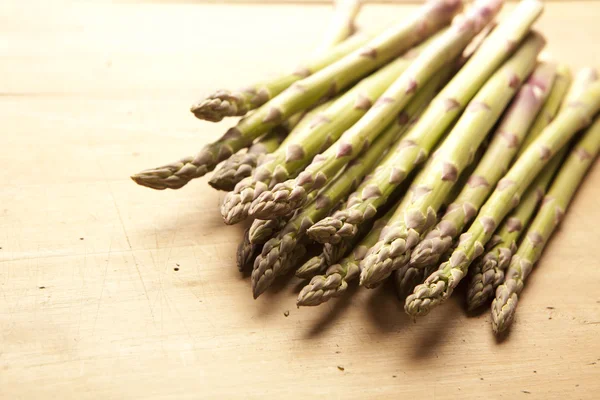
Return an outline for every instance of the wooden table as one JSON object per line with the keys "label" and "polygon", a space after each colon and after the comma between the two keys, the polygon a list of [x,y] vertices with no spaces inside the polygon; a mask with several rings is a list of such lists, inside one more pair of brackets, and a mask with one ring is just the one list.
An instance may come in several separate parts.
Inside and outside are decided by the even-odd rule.
{"label": "wooden table", "polygon": [[[389,287],[371,291],[361,290],[320,307],[297,309],[294,304],[300,281],[291,279],[254,302],[247,278],[239,277],[233,257],[244,227],[223,225],[217,208],[224,194],[215,192],[201,179],[178,191],[155,192],[135,185],[127,176],[133,172],[190,154],[223,132],[231,121],[215,124],[198,122],[187,107],[202,94],[219,87],[232,88],[291,66],[317,43],[331,12],[324,5],[206,5],[184,2],[125,3],[6,0],[0,6],[0,120],[2,124],[0,158],[0,398],[9,399],[316,398],[526,398],[597,399],[600,392],[600,262],[597,254],[600,235],[600,169],[597,164],[584,184],[522,297],[516,322],[508,338],[498,343],[491,333],[489,312],[473,318],[464,313],[460,295],[415,324],[406,316]],[[550,3],[537,26],[548,37],[551,56],[577,67],[600,63],[597,49],[599,2]],[[372,27],[398,19],[415,6],[369,5],[361,15],[362,26]]]}

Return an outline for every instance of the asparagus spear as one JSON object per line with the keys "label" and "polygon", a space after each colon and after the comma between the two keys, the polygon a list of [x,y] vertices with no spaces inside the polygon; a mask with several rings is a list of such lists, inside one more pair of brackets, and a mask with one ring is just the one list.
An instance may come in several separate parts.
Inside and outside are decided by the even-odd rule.
{"label": "asparagus spear", "polygon": [[514,55],[497,71],[476,95],[437,151],[436,156],[420,176],[413,184],[415,193],[410,205],[400,213],[395,214],[389,223],[392,228],[386,236],[381,238],[377,245],[373,247],[362,262],[361,285],[368,287],[376,286],[393,272],[408,262],[412,248],[418,243],[420,236],[437,221],[437,212],[451,191],[462,171],[471,163],[479,146],[502,112],[515,94],[522,82],[534,70],[536,57],[546,42],[538,34],[532,34]]}
{"label": "asparagus spear", "polygon": [[[398,298],[402,301],[412,292],[417,284],[422,283],[426,276],[435,270],[437,266],[433,268],[418,269],[410,267],[410,262],[393,272],[393,278]],[[448,206],[454,202],[467,183],[470,176],[472,175],[486,151],[489,145],[489,141],[487,137],[486,139],[478,149],[473,162],[463,171],[458,180],[452,189],[450,194],[445,200],[441,208],[439,215],[443,215]],[[421,171],[421,175],[427,172],[427,167]],[[424,237],[430,232],[428,230],[420,236]],[[422,179],[419,175],[416,179]],[[453,243],[454,248],[457,243]],[[433,162],[430,158],[429,163]]]}
{"label": "asparagus spear", "polygon": [[496,184],[509,167],[519,148],[547,97],[556,75],[556,67],[551,64],[540,64],[533,73],[526,84],[522,87],[511,105],[504,115],[494,135],[491,143],[477,167],[456,199],[448,208],[441,220],[412,251],[410,262],[410,267],[423,269],[436,264],[439,260],[450,248],[454,240],[474,217]]}
{"label": "asparagus spear", "polygon": [[[347,290],[349,282],[358,277],[360,271],[359,266],[360,262],[364,257],[368,249],[376,243],[382,231],[397,208],[392,207],[385,215],[376,221],[370,231],[352,251],[349,255],[342,259],[340,262],[329,267],[324,275],[318,275],[313,277],[310,282],[301,291],[296,302],[298,306],[315,306],[325,302],[332,298],[338,297]],[[405,195],[405,200],[409,197]],[[402,207],[401,203],[398,207]]]}
{"label": "asparagus spear", "polygon": [[318,255],[311,258],[306,262],[299,268],[295,271],[295,276],[302,279],[309,279],[314,276],[318,273],[325,270],[328,265],[326,261],[323,253]]}
{"label": "asparagus spear", "polygon": [[279,219],[265,220],[254,220],[249,229],[249,242],[253,244],[263,244],[267,242],[271,237],[282,229],[286,225],[288,218],[277,218]]}
{"label": "asparagus spear", "polygon": [[324,39],[312,59],[300,65],[291,73],[232,92],[225,90],[220,90],[209,96],[204,100],[192,106],[191,110],[197,118],[217,122],[228,116],[241,116],[265,103],[297,81],[329,65],[350,53],[366,43],[370,38],[366,35],[353,35],[356,31],[354,21],[362,5],[360,1],[350,0],[346,1],[337,1],[335,5],[333,19],[329,26]]}
{"label": "asparagus spear", "polygon": [[499,333],[507,329],[513,321],[518,301],[518,296],[524,287],[525,281],[541,254],[550,237],[560,222],[578,187],[600,150],[600,118],[597,118],[570,153],[553,182],[541,208],[538,212],[516,254],[512,259],[503,284],[498,287],[491,309],[493,332]]}
{"label": "asparagus spear", "polygon": [[368,150],[323,189],[309,205],[297,212],[276,237],[269,240],[263,247],[261,254],[256,258],[252,274],[252,285],[254,298],[256,298],[270,286],[276,277],[284,274],[290,269],[295,258],[291,257],[297,245],[298,241],[304,238],[306,230],[315,223],[327,215],[338,203],[344,199],[347,195],[376,164],[392,143],[403,133],[402,129],[394,124],[382,135],[378,138]]}
{"label": "asparagus spear", "polygon": [[304,204],[309,193],[322,187],[349,162],[357,156],[366,145],[374,140],[377,136],[407,104],[414,94],[417,88],[423,85],[450,61],[460,55],[471,40],[493,17],[502,5],[502,0],[479,0],[467,12],[456,18],[450,28],[433,41],[415,60],[401,76],[389,87],[376,104],[333,145],[320,155],[295,179],[280,183],[271,190],[265,191],[254,200],[250,208],[250,215],[260,218],[269,218],[288,213]]}
{"label": "asparagus spear", "polygon": [[498,233],[494,235],[486,245],[486,252],[473,263],[469,270],[470,279],[467,291],[467,306],[470,311],[482,306],[494,295],[494,289],[504,281],[504,273],[517,249],[517,242],[523,230],[527,225],[534,214],[538,205],[542,199],[547,188],[563,160],[566,149],[562,149],[552,160],[527,190],[518,205],[509,215],[498,229]]}
{"label": "asparagus spear", "polygon": [[[483,256],[479,257],[469,269],[470,278],[467,293],[467,305],[469,310],[474,310],[487,302],[493,295],[496,288],[504,279],[504,272],[510,262],[512,255],[516,250],[516,244],[523,228],[527,225],[552,178],[562,161],[563,156],[559,153],[527,190],[516,209],[504,220],[498,231],[486,245],[486,251]],[[534,140],[556,115],[568,89],[571,85],[571,74],[569,68],[560,64],[557,68],[557,76],[548,99],[533,125],[520,150],[520,153],[528,147],[528,142]]]}
{"label": "asparagus spear", "polygon": [[356,30],[355,21],[362,5],[362,0],[336,0],[334,3],[334,12],[333,19],[325,35],[325,38],[317,51],[320,52],[325,52],[329,51],[331,47],[343,41],[354,34]]}
{"label": "asparagus spear", "polygon": [[252,264],[256,255],[260,249],[260,245],[252,244],[249,239],[249,229],[247,229],[244,234],[242,242],[238,245],[236,257],[237,265],[239,271],[241,272],[253,265]]}
{"label": "asparagus spear", "polygon": [[245,117],[235,126],[231,128],[218,140],[208,145],[192,160],[184,160],[152,170],[147,170],[133,177],[136,182],[142,185],[151,185],[159,177],[172,176],[199,177],[213,169],[217,164],[243,148],[249,146],[254,140],[294,114],[308,108],[323,98],[337,93],[434,33],[448,23],[461,7],[461,0],[430,0],[409,18],[387,30],[360,48],[321,70],[295,83]]}
{"label": "asparagus spear", "polygon": [[426,279],[425,283],[416,287],[413,293],[406,300],[405,309],[408,314],[415,316],[424,315],[447,299],[464,276],[473,260],[484,252],[484,247],[492,236],[497,226],[517,203],[536,175],[547,165],[549,160],[570,140],[577,131],[588,126],[592,118],[600,109],[600,82],[591,85],[586,91],[571,102],[558,114],[556,118],[525,151],[517,160],[496,188],[479,213],[467,232],[462,235],[459,244],[448,261]]}
{"label": "asparagus spear", "polygon": [[290,73],[234,91],[224,90],[219,90],[192,106],[191,111],[197,118],[213,122],[221,121],[224,117],[243,116],[249,111],[256,109],[276,96],[296,82],[338,61],[368,43],[371,38],[364,34],[359,34],[353,36],[325,52],[321,52],[315,55],[308,61],[298,66]]}
{"label": "asparagus spear", "polygon": [[396,78],[400,74],[408,67],[414,58],[430,41],[430,39],[360,82],[328,107],[321,109],[316,113],[311,112],[301,123],[290,140],[285,142],[278,150],[268,156],[264,161],[255,171],[252,177],[242,180],[231,193],[227,194],[221,208],[221,213],[226,224],[235,224],[247,218],[251,202],[261,193],[275,184],[293,177],[307,165],[318,152],[325,149],[339,138],[342,133],[362,117],[376,100]]}
{"label": "asparagus spear", "polygon": [[229,191],[233,190],[236,184],[244,178],[250,176],[260,160],[267,154],[274,152],[288,136],[299,131],[294,129],[304,116],[304,113],[300,112],[293,116],[283,124],[274,128],[250,147],[247,152],[237,153],[228,158],[215,172],[209,181],[210,186],[218,190]]}

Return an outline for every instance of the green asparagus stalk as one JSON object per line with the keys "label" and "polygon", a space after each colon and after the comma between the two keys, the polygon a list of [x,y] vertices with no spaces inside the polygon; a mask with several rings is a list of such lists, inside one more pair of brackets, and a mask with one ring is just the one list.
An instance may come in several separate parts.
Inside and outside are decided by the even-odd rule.
{"label": "green asparagus stalk", "polygon": [[326,52],[320,52],[311,59],[295,68],[292,72],[269,80],[257,83],[235,91],[219,90],[191,107],[191,111],[197,118],[213,122],[221,121],[224,117],[243,116],[248,112],[261,106],[276,96],[296,82],[336,62],[365,45],[371,38],[364,34],[357,34],[332,48]]}
{"label": "green asparagus stalk", "polygon": [[[393,280],[395,285],[398,298],[402,301],[412,292],[417,284],[422,283],[427,276],[438,267],[421,269],[412,268],[409,263],[396,270],[393,274]],[[470,176],[472,175],[486,151],[489,145],[489,141],[487,137],[486,139],[478,149],[473,162],[463,171],[458,180],[452,189],[450,194],[445,200],[440,211],[439,215],[444,215],[445,210],[454,202],[462,190],[466,185]],[[427,236],[430,230],[426,230],[421,236],[422,238]],[[423,174],[427,172],[426,166],[419,174]],[[453,244],[452,251],[456,245],[456,240]],[[421,179],[421,176],[417,176],[416,180]],[[428,161],[431,163],[432,159]]]}
{"label": "green asparagus stalk", "polygon": [[556,75],[556,66],[551,64],[540,64],[526,83],[520,90],[515,99],[504,115],[498,127],[495,132],[491,143],[477,167],[456,199],[448,208],[445,214],[440,221],[412,251],[410,262],[410,267],[423,269],[435,265],[450,248],[455,239],[476,215],[478,211],[502,176],[506,172],[542,106],[547,98]]}
{"label": "green asparagus stalk", "polygon": [[255,171],[252,177],[242,180],[231,193],[227,194],[221,208],[221,213],[226,224],[235,224],[247,218],[251,203],[259,194],[278,183],[296,176],[299,171],[306,167],[317,153],[324,150],[337,140],[345,130],[349,128],[364,115],[371,106],[389,86],[410,64],[414,58],[432,39],[414,48],[388,65],[364,79],[328,107],[317,113],[310,113],[299,126],[296,133],[276,151],[268,156],[264,161]]}
{"label": "green asparagus stalk", "polygon": [[191,110],[197,118],[217,122],[228,116],[243,116],[249,111],[255,109],[286,89],[295,82],[322,69],[352,52],[367,43],[370,38],[366,34],[354,35],[356,29],[354,21],[362,5],[360,1],[351,0],[336,2],[333,17],[325,36],[312,59],[300,65],[291,73],[232,92],[224,90],[220,90],[198,103],[192,106]]}
{"label": "green asparagus stalk", "polygon": [[242,272],[248,268],[252,266],[255,257],[260,249],[260,245],[250,243],[249,236],[249,229],[247,229],[244,234],[242,242],[238,245],[236,257],[237,265],[239,271]]}
{"label": "green asparagus stalk", "polygon": [[505,273],[513,255],[517,250],[517,243],[523,230],[527,225],[534,214],[557,170],[562,163],[566,149],[563,148],[552,160],[527,190],[518,205],[509,215],[498,229],[498,233],[494,235],[486,245],[486,252],[473,263],[469,269],[470,280],[467,291],[467,308],[471,311],[483,305],[491,299],[496,288],[504,281]]}
{"label": "green asparagus stalk", "polygon": [[228,158],[214,173],[209,181],[210,186],[218,190],[229,191],[233,190],[236,184],[244,178],[250,176],[261,159],[267,154],[274,152],[288,136],[298,131],[294,129],[304,116],[304,113],[300,112],[291,117],[286,123],[278,126],[265,135],[250,147],[247,152],[237,153]]}
{"label": "green asparagus stalk", "polygon": [[454,289],[466,274],[469,266],[475,258],[482,254],[485,246],[492,236],[497,226],[518,202],[520,198],[537,174],[547,165],[549,161],[573,136],[579,130],[589,126],[591,119],[600,109],[600,82],[593,84],[582,94],[572,101],[558,114],[556,118],[525,151],[517,160],[495,189],[466,233],[462,235],[458,246],[448,261],[426,279],[425,283],[416,287],[412,295],[407,298],[405,308],[407,313],[414,316],[425,315],[433,308],[445,301],[452,293]]}
{"label": "green asparagus stalk", "polygon": [[326,52],[330,51],[330,48],[351,36],[356,32],[355,20],[359,12],[362,5],[362,0],[336,0],[334,3],[334,13],[332,22],[331,22],[320,47],[318,48],[317,52]]}
{"label": "green asparagus stalk", "polygon": [[[324,275],[318,275],[313,277],[310,282],[301,291],[296,302],[298,306],[315,306],[323,303],[332,298],[341,296],[348,289],[348,283],[357,278],[360,272],[359,266],[360,262],[366,254],[368,249],[374,245],[396,209],[397,208],[393,206],[385,215],[377,220],[370,231],[352,251],[349,255],[342,259],[339,263],[330,266]],[[405,195],[405,200],[409,197]],[[403,207],[401,204],[397,207]]]}
{"label": "green asparagus stalk", "polygon": [[351,164],[334,180],[329,183],[316,197],[310,204],[295,214],[277,236],[269,240],[263,247],[261,254],[256,258],[252,274],[252,285],[254,298],[256,298],[266,290],[273,282],[275,278],[288,272],[296,259],[291,257],[297,245],[298,241],[304,238],[306,230],[316,222],[323,218],[357,186],[360,181],[376,164],[402,132],[400,128],[392,126],[374,142],[372,146]]}
{"label": "green asparagus stalk", "polygon": [[518,297],[524,287],[525,281],[535,264],[539,259],[551,235],[559,224],[577,189],[600,150],[600,118],[597,118],[570,153],[553,182],[541,208],[538,212],[517,252],[512,259],[503,284],[498,287],[491,309],[493,331],[497,334],[506,330],[513,321],[518,301]]}
{"label": "green asparagus stalk", "polygon": [[468,11],[455,19],[450,28],[433,41],[431,45],[426,47],[423,51],[400,77],[388,88],[375,105],[362,118],[340,137],[336,143],[314,159],[310,165],[295,179],[280,183],[271,190],[264,191],[254,200],[250,208],[250,214],[258,218],[271,218],[275,216],[287,214],[305,204],[307,196],[311,191],[321,188],[349,162],[356,157],[368,143],[372,142],[407,104],[414,95],[417,88],[422,86],[449,62],[459,56],[472,39],[494,16],[502,5],[502,0],[479,0]]}
{"label": "green asparagus stalk", "polygon": [[[392,193],[404,180],[396,178],[396,166],[398,162],[398,154],[402,151],[405,141],[401,140],[394,151],[389,152],[382,160],[372,173],[367,176],[359,186],[356,191],[351,194],[343,207],[332,215],[318,222],[309,229],[307,233],[311,239],[327,245],[329,254],[341,252],[334,247],[338,246],[344,249],[351,245],[360,228],[366,224],[343,224],[346,220],[351,219],[356,209],[354,205],[361,204],[374,197],[378,198],[380,204],[384,204]],[[424,110],[440,87],[444,86],[453,71],[451,63],[439,73],[423,88],[409,107],[421,106]],[[405,114],[401,114],[402,118],[398,118],[396,122],[403,130],[407,130],[417,122],[418,118],[408,119]],[[372,207],[368,214],[362,218],[361,222],[372,219],[378,210]],[[408,114],[419,115],[422,110],[416,112],[409,110]]]}
{"label": "green asparagus stalk", "polygon": [[321,70],[295,83],[245,117],[235,126],[231,128],[218,140],[208,145],[192,160],[181,161],[153,170],[146,170],[143,174],[135,175],[134,180],[141,185],[152,184],[156,175],[163,177],[167,175],[200,177],[214,168],[217,164],[243,148],[247,147],[257,138],[298,112],[308,108],[323,98],[334,95],[402,53],[419,42],[430,36],[449,22],[462,6],[460,0],[428,0],[414,15],[389,29],[360,48]]}
{"label": "green asparagus stalk", "polygon": [[412,249],[419,241],[420,236],[437,222],[437,212],[450,193],[462,171],[472,162],[478,148],[515,94],[524,79],[530,75],[535,66],[536,58],[545,43],[544,39],[537,34],[533,34],[520,48],[490,79],[476,95],[437,151],[436,156],[420,176],[420,179],[413,181],[414,195],[410,205],[400,213],[395,214],[389,223],[392,228],[369,253],[362,262],[361,285],[368,287],[374,287],[388,277],[393,271],[398,269],[408,262]]}
{"label": "green asparagus stalk", "polygon": [[[485,253],[472,264],[469,269],[470,277],[467,292],[467,305],[469,310],[473,310],[485,304],[493,295],[496,288],[504,279],[504,273],[510,262],[512,255],[516,250],[516,245],[523,228],[527,226],[539,202],[542,198],[550,182],[561,163],[565,149],[563,149],[550,163],[527,190],[517,207],[504,220],[498,231],[487,244]],[[536,138],[555,117],[563,100],[568,103],[565,96],[571,84],[572,77],[569,68],[564,65],[559,65],[557,69],[557,76],[548,99],[533,125],[520,151],[524,151],[530,142]],[[582,82],[575,85],[582,85],[583,89],[592,82]]]}

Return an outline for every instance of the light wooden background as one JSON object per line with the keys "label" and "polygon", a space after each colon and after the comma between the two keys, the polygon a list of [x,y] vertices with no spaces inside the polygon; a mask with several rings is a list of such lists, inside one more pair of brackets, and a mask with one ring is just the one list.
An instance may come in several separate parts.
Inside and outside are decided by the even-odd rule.
{"label": "light wooden background", "polygon": [[[285,282],[256,301],[252,300],[248,279],[238,276],[233,257],[243,228],[223,226],[217,209],[223,195],[212,191],[203,178],[178,191],[156,192],[134,185],[128,174],[190,154],[223,132],[231,122],[215,124],[198,122],[187,110],[197,97],[219,87],[231,88],[290,67],[318,41],[331,13],[327,6],[243,6],[205,5],[183,2],[16,1],[0,2],[0,374],[0,399],[307,398],[452,398],[597,399],[600,392],[600,267],[597,254],[600,231],[600,168],[593,169],[524,293],[511,334],[501,343],[492,338],[488,313],[472,318],[464,314],[460,296],[415,324],[407,318],[388,286],[374,291],[363,290],[318,308],[294,308],[299,280]],[[550,55],[578,67],[600,63],[597,47],[599,2],[550,3],[537,27],[548,36]],[[413,6],[368,5],[361,16],[361,25],[372,28],[402,18]]]}

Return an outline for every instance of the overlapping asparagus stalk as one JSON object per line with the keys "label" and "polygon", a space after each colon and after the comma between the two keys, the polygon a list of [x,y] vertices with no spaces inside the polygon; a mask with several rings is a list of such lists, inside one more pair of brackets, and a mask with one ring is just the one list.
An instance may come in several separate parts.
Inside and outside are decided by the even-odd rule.
{"label": "overlapping asparagus stalk", "polygon": [[236,184],[243,179],[251,175],[254,169],[265,155],[273,152],[289,137],[299,131],[295,128],[304,117],[304,113],[301,112],[294,115],[283,124],[276,127],[255,143],[249,147],[247,152],[237,153],[233,155],[222,163],[222,165],[212,174],[209,184],[214,188],[218,190],[229,191],[233,190]]}
{"label": "overlapping asparagus stalk", "polygon": [[272,218],[273,216],[284,215],[304,204],[309,193],[322,187],[349,162],[357,156],[367,144],[373,141],[378,135],[408,103],[418,88],[423,85],[437,72],[460,54],[473,38],[493,17],[502,5],[501,0],[480,0],[464,14],[456,18],[450,28],[433,41],[379,99],[377,103],[332,146],[314,160],[296,179],[283,182],[260,194],[253,202],[250,208],[250,214],[259,218]]}
{"label": "overlapping asparagus stalk", "polygon": [[312,202],[299,212],[295,214],[277,236],[269,240],[263,247],[261,254],[257,256],[252,273],[252,286],[254,299],[266,290],[273,282],[275,278],[288,272],[298,258],[295,254],[299,244],[307,229],[317,221],[326,216],[360,181],[374,166],[396,138],[399,133],[399,129],[390,129],[383,135],[360,157],[339,176],[323,189]]}
{"label": "overlapping asparagus stalk", "polygon": [[[433,270],[429,268],[419,269],[410,267],[410,262],[393,272],[393,279],[398,298],[402,301],[413,291],[415,286],[423,281]],[[488,137],[478,149],[474,160],[462,173],[459,179],[452,189],[450,194],[445,200],[438,215],[444,215],[445,210],[447,210],[449,205],[453,203],[467,183],[469,178],[474,172],[487,149],[489,144]],[[424,237],[430,232],[428,230],[420,236]],[[421,179],[418,175],[415,180]],[[427,170],[425,167],[421,173]],[[429,163],[433,162],[430,158]],[[456,246],[456,242],[452,246]]]}
{"label": "overlapping asparagus stalk", "polygon": [[311,162],[314,156],[328,147],[340,137],[344,131],[350,127],[370,109],[372,105],[398,76],[408,67],[414,58],[431,40],[426,41],[363,80],[327,107],[319,107],[317,112],[311,112],[300,124],[296,130],[297,132],[276,151],[265,158],[264,162],[257,168],[252,176],[243,180],[235,187],[234,191],[226,195],[220,210],[226,224],[235,224],[247,218],[251,203],[259,194],[278,183],[294,177]]}
{"label": "overlapping asparagus stalk", "polygon": [[[550,163],[527,190],[519,204],[503,222],[498,231],[487,244],[485,253],[472,264],[469,269],[470,278],[467,293],[467,308],[472,310],[484,304],[493,296],[495,289],[504,279],[504,272],[510,262],[512,255],[516,250],[516,245],[522,231],[527,225],[557,169],[563,161],[560,153]],[[521,154],[532,141],[536,139],[543,130],[555,117],[571,84],[571,73],[568,67],[560,64],[557,68],[557,75],[549,96],[532,127],[520,150]],[[591,82],[581,82],[582,90]]]}
{"label": "overlapping asparagus stalk", "polygon": [[555,119],[525,151],[517,160],[493,192],[466,233],[462,235],[458,246],[451,256],[449,261],[444,263],[426,279],[425,283],[416,287],[413,293],[406,300],[405,309],[408,314],[415,316],[424,315],[447,299],[464,276],[473,260],[483,253],[485,245],[491,238],[497,226],[517,203],[535,177],[574,135],[577,131],[586,127],[591,123],[591,119],[600,109],[600,83],[594,83],[575,101],[571,101],[558,115]]}
{"label": "overlapping asparagus stalk", "polygon": [[495,132],[491,143],[477,167],[453,203],[448,208],[441,220],[412,251],[409,267],[423,269],[435,265],[450,248],[454,240],[473,219],[501,177],[508,169],[549,93],[556,75],[556,67],[551,64],[541,64],[536,69],[525,85],[521,88],[512,104],[505,113]]}
{"label": "overlapping asparagus stalk", "polygon": [[410,205],[400,213],[395,214],[389,223],[391,229],[371,250],[362,263],[361,284],[366,287],[374,287],[384,280],[408,261],[412,250],[423,233],[437,222],[437,212],[450,193],[462,171],[472,162],[478,148],[515,94],[524,79],[528,77],[534,69],[537,56],[546,42],[540,35],[533,33],[518,50],[485,84],[469,104],[466,110],[436,152],[436,156],[423,172],[420,179],[413,181],[414,194]]}
{"label": "overlapping asparagus stalk", "polygon": [[[288,271],[291,266],[289,261],[296,259],[289,256],[294,252],[299,240],[305,236],[306,230],[316,222],[328,215],[331,210],[346,197],[375,166],[399,137],[405,132],[421,111],[431,100],[444,77],[440,74],[420,90],[411,103],[398,117],[396,123],[392,123],[359,158],[352,163],[337,177],[324,188],[309,205],[296,213],[276,237],[268,241],[264,246],[260,255],[256,258],[252,275],[253,289],[255,298],[267,289],[276,277]],[[314,197],[316,192],[312,192],[309,197]]]}
{"label": "overlapping asparagus stalk", "polygon": [[[517,242],[536,210],[557,170],[562,163],[566,149],[562,149],[552,160],[527,190],[518,205],[505,219],[492,238],[486,245],[486,251],[469,268],[470,279],[467,291],[467,308],[471,311],[483,305],[491,299],[497,286],[504,282],[504,274],[517,248]],[[430,271],[429,276],[434,271]]]}
{"label": "overlapping asparagus stalk", "polygon": [[[335,214],[331,219],[327,219],[313,229],[313,238],[325,242],[335,242],[340,237],[352,237],[361,224],[373,216],[379,207],[383,205],[392,191],[396,188],[398,181],[402,181],[420,162],[426,158],[437,142],[475,94],[503,61],[509,56],[513,49],[505,43],[519,43],[527,33],[531,25],[541,13],[541,4],[537,1],[520,3],[515,11],[494,30],[465,65],[435,99],[419,121],[410,131],[398,146],[396,152],[380,175],[373,177],[373,182],[365,183],[365,187],[360,189],[347,208]],[[366,192],[367,197],[360,194],[367,185],[373,185],[371,190]]]}
{"label": "overlapping asparagus stalk", "polygon": [[450,22],[452,18],[462,7],[460,0],[430,0],[412,15],[373,39],[363,46],[332,64],[309,76],[295,83],[245,117],[235,126],[231,128],[218,140],[208,145],[192,160],[187,159],[152,170],[147,170],[133,177],[138,184],[152,186],[157,176],[163,178],[167,176],[199,177],[215,168],[217,164],[243,148],[248,147],[253,141],[296,113],[306,109],[325,97],[332,96],[344,89],[416,44],[430,36]]}
{"label": "overlapping asparagus stalk", "polygon": [[544,248],[552,234],[562,219],[566,210],[583,178],[600,150],[600,118],[597,118],[570,153],[553,182],[541,208],[538,212],[517,252],[513,257],[506,275],[506,281],[497,288],[496,295],[491,308],[493,332],[499,333],[507,329],[513,321],[518,301],[518,297],[524,286],[525,280],[540,257]]}
{"label": "overlapping asparagus stalk", "polygon": [[329,267],[324,275],[318,275],[313,277],[309,283],[300,291],[297,301],[297,306],[315,306],[323,303],[332,298],[341,296],[348,289],[348,283],[357,278],[360,272],[359,266],[361,261],[366,254],[368,249],[376,243],[387,223],[396,210],[393,206],[385,215],[377,220],[369,232],[352,251],[349,255],[343,258],[340,262]]}

